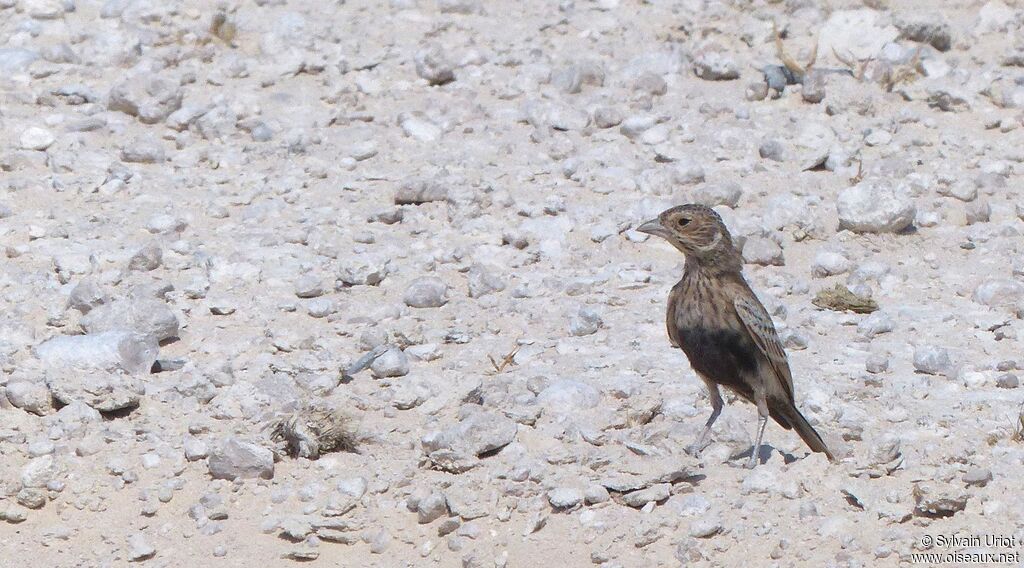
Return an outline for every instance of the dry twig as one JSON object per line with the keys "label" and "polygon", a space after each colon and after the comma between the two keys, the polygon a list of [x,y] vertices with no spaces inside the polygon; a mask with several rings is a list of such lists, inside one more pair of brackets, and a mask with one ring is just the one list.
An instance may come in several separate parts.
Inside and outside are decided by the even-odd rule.
{"label": "dry twig", "polygon": [[488,354],[488,358],[494,368],[496,374],[502,372],[510,365],[515,365],[514,358],[520,349],[521,345],[516,345],[512,350],[503,357],[500,363],[495,360],[494,357]]}
{"label": "dry twig", "polygon": [[785,51],[785,48],[776,24],[773,21],[773,31],[775,42],[777,56],[789,72],[801,79],[812,69],[816,61],[818,51],[819,41],[816,40],[809,59],[805,66],[799,63]]}

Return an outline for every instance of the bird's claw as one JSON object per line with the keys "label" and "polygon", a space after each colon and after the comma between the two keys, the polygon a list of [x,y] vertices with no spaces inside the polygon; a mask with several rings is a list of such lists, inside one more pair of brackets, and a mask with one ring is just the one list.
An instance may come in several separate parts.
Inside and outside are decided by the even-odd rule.
{"label": "bird's claw", "polygon": [[710,441],[699,440],[689,445],[684,448],[684,451],[688,454],[696,458],[699,458],[704,449],[705,449],[710,445]]}

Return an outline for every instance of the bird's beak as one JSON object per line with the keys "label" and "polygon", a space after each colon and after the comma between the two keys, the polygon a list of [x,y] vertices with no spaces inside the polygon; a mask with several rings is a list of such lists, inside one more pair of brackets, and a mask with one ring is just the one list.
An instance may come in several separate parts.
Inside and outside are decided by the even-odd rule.
{"label": "bird's beak", "polygon": [[635,229],[636,231],[658,236],[666,239],[669,233],[657,218],[655,218],[644,223]]}

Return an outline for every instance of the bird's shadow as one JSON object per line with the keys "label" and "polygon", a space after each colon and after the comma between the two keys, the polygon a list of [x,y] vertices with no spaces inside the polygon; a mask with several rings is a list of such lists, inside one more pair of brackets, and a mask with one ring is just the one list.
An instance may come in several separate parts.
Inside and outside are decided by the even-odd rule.
{"label": "bird's shadow", "polygon": [[[759,451],[757,461],[757,465],[765,464],[771,456],[772,452],[777,450],[783,458],[784,464],[788,465],[798,460],[797,456],[779,450],[768,444],[762,444]],[[748,449],[734,454],[730,456],[730,460],[748,460],[754,451],[753,445]]]}

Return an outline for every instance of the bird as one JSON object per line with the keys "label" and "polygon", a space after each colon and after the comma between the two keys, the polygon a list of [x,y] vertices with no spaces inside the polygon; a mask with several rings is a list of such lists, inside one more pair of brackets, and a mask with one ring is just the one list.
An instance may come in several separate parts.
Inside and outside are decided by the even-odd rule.
{"label": "bird", "polygon": [[743,276],[743,258],[733,243],[732,237],[718,213],[709,207],[697,204],[686,204],[667,209],[657,217],[636,227],[637,231],[662,238],[685,255],[682,277],[669,294],[666,318],[668,335],[672,344],[684,352],[692,368],[708,389],[712,412],[690,452],[699,453],[724,406],[719,386],[724,387],[758,408],[758,423],[756,439],[747,468],[756,466],[768,417],[786,429],[795,431],[812,451],[824,453],[830,461],[836,460],[822,438],[796,407],[792,375],[785,351],[770,316]]}

